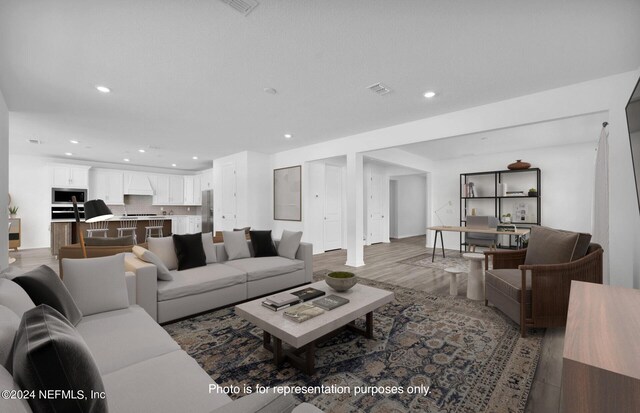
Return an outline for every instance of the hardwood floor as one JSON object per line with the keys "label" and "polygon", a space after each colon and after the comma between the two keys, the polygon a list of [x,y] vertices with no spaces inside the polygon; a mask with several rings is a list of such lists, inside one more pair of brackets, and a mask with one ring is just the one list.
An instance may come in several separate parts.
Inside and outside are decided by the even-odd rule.
{"label": "hardwood floor", "polygon": [[[399,261],[425,253],[425,236],[421,236],[392,241],[388,244],[378,244],[365,247],[364,254],[365,266],[356,268],[346,266],[346,250],[329,251],[323,254],[314,255],[314,271],[323,270],[338,271],[342,270],[354,272],[357,276],[373,280],[380,281],[439,295],[449,295],[449,275],[443,271],[399,263]],[[560,413],[562,361],[564,334],[564,328],[547,329],[543,338],[540,360],[538,365],[525,411],[527,413]],[[466,296],[467,274],[460,274],[458,278],[458,294]]]}
{"label": "hardwood floor", "polygon": [[[345,266],[346,258],[346,250],[337,250],[314,256],[313,263],[314,271],[323,270],[342,270],[351,271],[364,278],[385,282],[434,294],[449,295],[449,279],[447,273],[413,265],[402,264],[397,262],[425,253],[425,236],[393,240],[388,244],[379,244],[365,247],[365,266],[357,268]],[[562,356],[564,336],[564,328],[546,329],[543,340],[540,359],[525,411],[527,413],[559,413],[561,404],[561,388]],[[10,266],[22,270],[29,270],[41,265],[49,265],[58,273],[58,261],[50,255],[49,249],[34,249],[8,253],[17,260]],[[458,277],[458,294],[466,295],[467,277],[464,273]]]}

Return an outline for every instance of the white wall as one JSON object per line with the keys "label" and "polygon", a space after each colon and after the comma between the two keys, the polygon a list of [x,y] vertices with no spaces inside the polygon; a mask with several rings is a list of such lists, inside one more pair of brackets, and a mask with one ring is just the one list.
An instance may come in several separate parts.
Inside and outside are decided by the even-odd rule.
{"label": "white wall", "polygon": [[248,204],[246,209],[247,219],[246,224],[241,227],[250,226],[255,229],[260,230],[270,229],[273,220],[272,195],[271,189],[272,171],[269,173],[271,163],[270,156],[261,153],[253,152],[247,152],[247,200]]}
{"label": "white wall", "polygon": [[18,215],[21,219],[21,228],[22,236],[21,249],[40,248],[46,248],[50,247],[51,199],[51,178],[49,174],[49,164],[39,157],[12,155],[9,158],[9,191],[12,197],[13,204],[19,207]]}
{"label": "white wall", "polygon": [[6,207],[8,203],[7,195],[9,191],[8,184],[8,151],[9,129],[9,113],[1,91],[0,92],[0,269],[5,268],[8,264],[8,211]]}
{"label": "white wall", "polygon": [[222,227],[222,188],[221,169],[225,164],[234,163],[236,172],[236,228],[249,226],[256,229],[267,229],[271,227],[272,215],[272,172],[270,168],[270,159],[268,155],[247,151],[214,160],[213,164],[214,200],[214,228],[219,231]]}
{"label": "white wall", "polygon": [[392,178],[396,183],[397,192],[396,207],[396,217],[390,218],[396,221],[397,231],[396,238],[402,238],[420,235],[425,235],[427,226],[426,221],[426,175],[410,175],[408,176],[396,177]]}
{"label": "white wall", "polygon": [[[503,153],[485,156],[469,157],[443,161],[434,173],[434,201],[436,205],[444,205],[449,200],[453,201],[452,213],[447,213],[448,207],[438,213],[446,225],[459,225],[459,173],[477,172],[506,169],[506,165],[518,159],[522,159],[541,169],[541,221],[542,225],[560,229],[592,233],[591,220],[595,166],[595,149],[598,144],[594,143],[569,145],[510,153]],[[493,215],[494,209],[493,200],[473,200],[468,202],[468,207],[477,207],[476,215]],[[535,181],[535,174],[531,173],[529,177],[519,180],[512,180],[509,189],[527,191]],[[445,248],[459,249],[459,233],[444,233]],[[490,191],[493,196],[493,183],[483,182],[477,177],[472,177],[479,190]],[[503,200],[503,207],[507,207],[506,212],[514,213],[510,207],[519,200]],[[530,206],[529,213],[533,215],[535,211],[535,199],[526,200]],[[430,235],[427,240],[430,246],[433,241]],[[596,136],[600,131],[593,131]],[[523,178],[525,173],[517,177]],[[512,179],[511,175],[504,179]]]}

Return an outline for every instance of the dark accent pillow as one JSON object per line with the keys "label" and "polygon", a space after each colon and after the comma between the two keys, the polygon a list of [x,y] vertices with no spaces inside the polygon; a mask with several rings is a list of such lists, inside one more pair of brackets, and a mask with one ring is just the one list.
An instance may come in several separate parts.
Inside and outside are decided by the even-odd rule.
{"label": "dark accent pillow", "polygon": [[271,230],[260,231],[256,231],[252,230],[250,234],[251,241],[254,253],[254,257],[263,257],[276,256],[278,255],[277,250],[274,243],[272,239]]}
{"label": "dark accent pillow", "polygon": [[206,265],[206,255],[203,246],[201,233],[197,233],[195,234],[190,234],[180,235],[174,234],[173,237],[174,246],[178,260],[178,271],[204,266]]}
{"label": "dark accent pillow", "polygon": [[70,322],[61,314],[49,306],[42,304],[24,313],[13,344],[12,372],[15,383],[23,390],[35,391],[37,396],[39,391],[60,390],[73,393],[75,398],[65,397],[29,398],[28,402],[33,412],[83,412],[100,413],[108,411],[106,398],[91,397],[92,392],[105,392],[99,370],[85,342]]}
{"label": "dark accent pillow", "polygon": [[19,285],[24,289],[36,306],[41,304],[45,304],[52,307],[66,317],[75,327],[82,318],[82,314],[68,290],[59,277],[50,267],[43,265],[39,267],[13,279],[13,281]]}
{"label": "dark accent pillow", "polygon": [[134,245],[133,236],[129,235],[130,236],[116,237],[97,237],[85,238],[85,246],[125,246]]}
{"label": "dark accent pillow", "polygon": [[531,229],[528,246],[525,258],[525,265],[561,264],[571,262],[578,240],[579,234],[572,232],[559,230],[547,227],[537,226],[532,226]]}

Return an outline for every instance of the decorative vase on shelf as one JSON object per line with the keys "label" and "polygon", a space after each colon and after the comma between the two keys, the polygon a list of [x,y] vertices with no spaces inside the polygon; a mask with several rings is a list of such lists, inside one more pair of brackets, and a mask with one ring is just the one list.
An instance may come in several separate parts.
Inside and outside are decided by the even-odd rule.
{"label": "decorative vase on shelf", "polygon": [[513,163],[508,165],[507,168],[510,170],[523,170],[531,168],[531,164],[527,162],[522,162],[522,160],[517,160],[517,161]]}

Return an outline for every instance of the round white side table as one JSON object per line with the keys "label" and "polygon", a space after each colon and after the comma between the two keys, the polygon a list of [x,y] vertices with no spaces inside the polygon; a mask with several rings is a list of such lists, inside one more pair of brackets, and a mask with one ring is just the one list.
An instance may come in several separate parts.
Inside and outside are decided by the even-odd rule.
{"label": "round white side table", "polygon": [[468,271],[464,268],[456,267],[448,267],[450,268],[445,268],[445,272],[449,273],[450,277],[450,295],[454,296],[458,296],[458,274],[465,273]]}
{"label": "round white side table", "polygon": [[474,300],[485,300],[485,290],[483,269],[482,266],[485,258],[484,254],[474,253],[466,253],[462,256],[469,261],[468,283],[467,288],[467,298]]}

